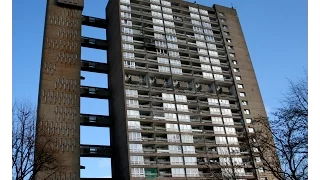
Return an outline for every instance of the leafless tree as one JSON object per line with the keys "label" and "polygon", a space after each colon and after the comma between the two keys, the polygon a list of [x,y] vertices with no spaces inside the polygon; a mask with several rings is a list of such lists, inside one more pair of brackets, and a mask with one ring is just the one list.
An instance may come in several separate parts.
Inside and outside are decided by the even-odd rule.
{"label": "leafless tree", "polygon": [[[12,175],[12,179],[19,180],[23,180],[27,179],[32,180],[41,173],[41,179],[47,179],[55,173],[60,171],[64,168],[63,161],[59,156],[58,152],[56,148],[52,147],[52,139],[48,133],[44,130],[39,128],[37,132],[36,122],[37,118],[36,112],[36,108],[30,103],[26,101],[16,101],[13,106],[12,111]],[[40,138],[36,139],[36,133]]]}
{"label": "leafless tree", "polygon": [[[280,180],[303,180],[308,179],[308,85],[307,78],[303,79],[300,79],[296,82],[289,81],[290,83],[290,88],[288,93],[284,97],[281,108],[279,108],[273,113],[271,118],[261,117],[257,117],[254,119],[255,133],[250,136],[252,146],[254,150],[253,152],[254,156],[259,157],[266,171],[271,173]],[[276,148],[276,152],[271,150]],[[270,141],[273,137],[274,142]]]}

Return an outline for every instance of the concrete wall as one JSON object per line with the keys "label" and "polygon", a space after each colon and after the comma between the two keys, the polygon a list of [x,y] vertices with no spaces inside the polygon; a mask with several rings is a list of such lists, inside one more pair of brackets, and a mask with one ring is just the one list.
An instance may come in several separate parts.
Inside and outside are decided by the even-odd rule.
{"label": "concrete wall", "polygon": [[109,67],[109,88],[111,92],[111,96],[109,100],[110,104],[110,115],[113,122],[113,126],[110,130],[111,140],[111,145],[113,150],[112,163],[112,175],[114,179],[121,180],[125,180],[129,179],[130,174],[128,150],[127,127],[126,117],[125,98],[125,93],[124,76],[122,54],[121,35],[120,22],[121,24],[120,15],[120,9],[119,0],[110,0],[106,9],[106,18],[108,23],[107,38],[109,46],[107,55]]}
{"label": "concrete wall", "polygon": [[[82,11],[60,7],[55,4],[56,0],[48,0],[47,5],[42,56],[41,64],[39,93],[38,104],[38,119],[37,126],[46,129],[47,124],[50,128],[49,134],[54,141],[52,142],[58,149],[58,156],[64,159],[64,165],[67,166],[61,174],[54,174],[56,179],[80,179],[80,146],[80,127],[79,123],[80,105],[80,69],[81,47],[81,19]],[[36,179],[42,179],[47,174],[42,172]],[[62,142],[60,146],[60,141]]]}

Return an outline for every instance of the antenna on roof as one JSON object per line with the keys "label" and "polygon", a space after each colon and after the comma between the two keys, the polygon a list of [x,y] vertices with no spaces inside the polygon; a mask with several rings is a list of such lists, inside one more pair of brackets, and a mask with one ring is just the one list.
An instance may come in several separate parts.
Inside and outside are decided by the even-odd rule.
{"label": "antenna on roof", "polygon": [[232,2],[231,5],[232,9],[234,9],[233,4]]}

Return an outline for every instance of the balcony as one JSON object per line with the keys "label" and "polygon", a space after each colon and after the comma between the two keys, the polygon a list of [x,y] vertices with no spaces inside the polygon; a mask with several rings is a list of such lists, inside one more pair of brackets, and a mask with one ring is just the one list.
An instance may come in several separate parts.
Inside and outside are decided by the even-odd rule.
{"label": "balcony", "polygon": [[111,158],[111,147],[109,146],[91,145],[80,145],[80,156],[83,157],[102,157]]}

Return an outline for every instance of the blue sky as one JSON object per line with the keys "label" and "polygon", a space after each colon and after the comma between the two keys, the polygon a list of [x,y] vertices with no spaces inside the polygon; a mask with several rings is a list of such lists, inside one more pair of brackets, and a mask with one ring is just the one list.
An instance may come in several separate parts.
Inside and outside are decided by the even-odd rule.
{"label": "blue sky", "polygon": [[[248,0],[244,1],[234,0],[197,0],[198,4],[210,6],[217,4],[230,7],[232,3],[237,10],[253,64],[265,105],[268,112],[280,105],[279,102],[282,96],[286,91],[288,84],[287,78],[291,79],[295,79],[303,76],[308,66],[307,56],[308,45],[307,34],[308,16],[307,1],[301,0],[276,0],[260,1]],[[12,18],[13,22],[13,71],[12,78],[13,82],[12,99],[27,99],[35,103],[37,102],[38,87],[43,33],[46,1],[44,0],[31,0],[27,1],[13,0],[13,14]],[[81,163],[88,168],[80,173],[82,177],[106,177],[111,175],[109,159],[81,159]],[[81,143],[96,144],[109,144],[108,134],[109,130],[97,129],[81,128]],[[81,113],[95,113],[108,115],[108,102],[99,100],[81,99]],[[85,0],[85,7],[82,14],[101,18],[105,18],[105,6],[109,0]],[[88,73],[81,73],[86,77],[86,81],[82,81],[82,85],[89,85],[101,87],[108,87],[107,82],[107,75]],[[82,48],[82,59],[102,62],[106,62],[106,54],[104,51]],[[105,31],[101,29],[83,26],[83,31],[82,35],[95,38],[106,39]]]}

